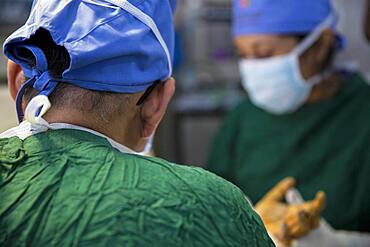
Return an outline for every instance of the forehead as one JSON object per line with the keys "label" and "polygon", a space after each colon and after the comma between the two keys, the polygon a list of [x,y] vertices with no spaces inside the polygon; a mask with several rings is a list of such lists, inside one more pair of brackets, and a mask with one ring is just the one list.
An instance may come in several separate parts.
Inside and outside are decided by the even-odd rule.
{"label": "forehead", "polygon": [[236,45],[239,50],[239,48],[243,48],[245,47],[250,48],[254,46],[258,46],[262,45],[264,46],[268,46],[271,48],[278,48],[284,46],[289,46],[294,45],[298,42],[297,36],[291,35],[285,35],[265,34],[258,34],[254,35],[249,35],[241,36],[234,38],[235,45]]}

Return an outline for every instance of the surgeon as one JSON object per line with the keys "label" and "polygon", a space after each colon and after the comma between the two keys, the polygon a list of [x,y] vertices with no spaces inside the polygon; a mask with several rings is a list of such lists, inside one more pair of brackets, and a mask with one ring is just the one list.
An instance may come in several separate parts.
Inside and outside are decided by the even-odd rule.
{"label": "surgeon", "polygon": [[289,177],[274,187],[257,205],[262,221],[239,188],[205,170],[176,165],[158,158],[150,158],[139,155],[159,124],[174,93],[175,83],[172,77],[173,29],[172,19],[175,3],[167,0],[126,1],[106,0],[77,1],[73,0],[35,0],[28,22],[5,41],[4,52],[9,59],[8,68],[8,83],[11,96],[15,99],[20,125],[0,134],[0,246],[274,246],[264,226],[268,227],[271,235],[284,244],[290,244],[292,240],[310,232],[315,227],[325,203],[324,194],[319,192],[313,201],[296,205],[288,205],[282,201],[284,194],[294,186],[294,180]]}
{"label": "surgeon", "polygon": [[[333,228],[350,231],[370,232],[370,89],[366,80],[357,72],[344,67],[334,67],[335,56],[344,45],[344,38],[339,35],[335,28],[337,19],[328,0],[280,0],[253,0],[247,1],[233,0],[233,35],[236,48],[240,57],[239,64],[242,84],[247,94],[245,99],[226,119],[215,139],[208,163],[208,169],[236,184],[255,202],[261,199],[271,186],[284,177],[289,176],[296,178],[297,188],[304,198],[311,198],[319,187],[327,194],[327,207],[322,215]],[[320,244],[315,246],[328,246]]]}

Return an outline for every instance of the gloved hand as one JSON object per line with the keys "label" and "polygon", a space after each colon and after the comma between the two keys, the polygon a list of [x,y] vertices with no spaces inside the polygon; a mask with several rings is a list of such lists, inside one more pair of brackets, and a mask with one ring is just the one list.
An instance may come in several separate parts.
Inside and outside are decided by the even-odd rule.
{"label": "gloved hand", "polygon": [[306,235],[318,226],[321,211],[325,208],[325,194],[322,192],[318,192],[314,200],[307,202],[292,205],[284,203],[283,200],[287,191],[294,187],[296,181],[292,178],[286,178],[279,183],[270,191],[261,200],[255,207],[256,211],[261,217],[269,233],[273,235],[272,237],[288,247],[293,242],[291,241]]}
{"label": "gloved hand", "polygon": [[[321,219],[319,228],[311,232],[307,236],[297,239],[293,243],[293,247],[309,247],[313,246],[336,247],[370,247],[370,234],[368,233],[353,232],[343,231],[339,231],[334,229],[323,219]],[[287,203],[292,204],[299,204],[305,202],[297,189],[292,189],[287,192],[286,197]]]}

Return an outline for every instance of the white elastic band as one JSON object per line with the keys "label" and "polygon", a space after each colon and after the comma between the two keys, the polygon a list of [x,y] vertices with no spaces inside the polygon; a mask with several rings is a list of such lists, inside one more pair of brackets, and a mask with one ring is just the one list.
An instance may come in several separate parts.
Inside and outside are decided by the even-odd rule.
{"label": "white elastic band", "polygon": [[40,6],[38,6],[39,4],[39,0],[34,0],[31,10],[31,12],[28,19],[26,23],[30,20],[32,19],[30,18],[35,18],[36,13],[36,9]]}
{"label": "white elastic band", "polygon": [[146,145],[145,146],[143,151],[139,152],[140,155],[146,156],[150,156],[150,155],[152,151],[154,136],[154,132],[150,137]]}
{"label": "white elastic band", "polygon": [[324,29],[332,26],[333,24],[334,26],[335,16],[332,14],[330,14],[326,19],[311,32],[300,44],[295,50],[298,54],[302,54],[304,52],[309,48],[318,40]]}
{"label": "white elastic band", "polygon": [[318,74],[308,79],[307,82],[309,85],[314,86],[322,82],[333,74],[334,70],[335,69],[330,68],[328,69],[325,70],[325,71]]}
{"label": "white elastic band", "polygon": [[165,52],[168,62],[169,73],[168,77],[172,76],[172,63],[170,53],[166,43],[163,38],[156,24],[151,17],[144,13],[139,9],[126,0],[104,0],[106,1],[117,6],[118,6],[126,11],[135,17],[151,29],[154,34],[158,40]]}
{"label": "white elastic band", "polygon": [[25,111],[25,119],[32,124],[37,124],[48,125],[47,121],[42,118],[43,115],[51,108],[51,104],[47,96],[43,95],[38,95],[33,98],[32,99],[28,104]]}

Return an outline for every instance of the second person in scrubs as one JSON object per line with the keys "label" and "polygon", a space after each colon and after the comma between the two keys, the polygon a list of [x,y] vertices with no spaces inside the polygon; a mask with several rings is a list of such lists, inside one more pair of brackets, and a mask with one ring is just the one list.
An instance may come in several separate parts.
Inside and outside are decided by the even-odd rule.
{"label": "second person in scrubs", "polygon": [[215,140],[209,161],[209,169],[236,184],[249,195],[253,202],[257,202],[273,184],[287,176],[291,176],[297,178],[297,186],[304,198],[311,198],[319,188],[327,193],[327,208],[324,213],[324,217],[336,229],[366,232],[370,232],[370,181],[368,177],[370,173],[370,88],[361,74],[332,66],[334,58],[343,45],[342,39],[335,29],[336,17],[328,0],[274,1],[270,0],[248,1],[234,0],[233,23],[233,32],[235,44],[240,57],[240,70],[243,86],[249,95],[227,118]]}

